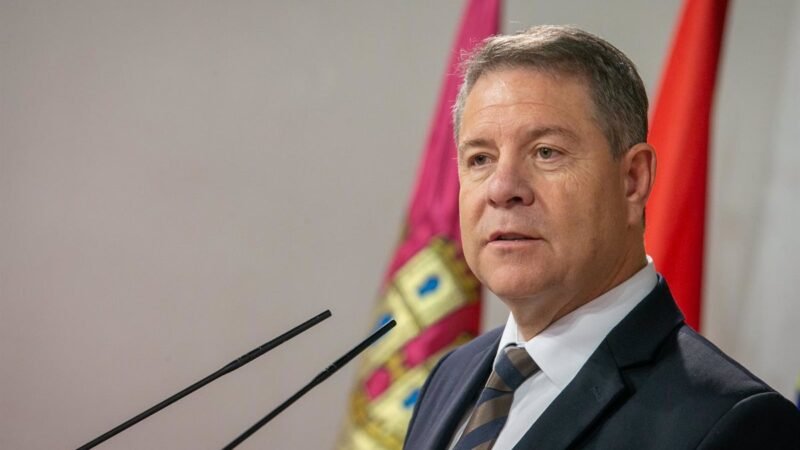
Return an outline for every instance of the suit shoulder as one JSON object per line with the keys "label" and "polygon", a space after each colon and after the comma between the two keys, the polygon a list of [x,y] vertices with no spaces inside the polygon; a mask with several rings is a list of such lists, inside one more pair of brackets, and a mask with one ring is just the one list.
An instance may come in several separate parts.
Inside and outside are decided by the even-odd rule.
{"label": "suit shoulder", "polygon": [[[436,396],[443,397],[439,400],[431,399],[426,400],[434,403],[447,398],[455,392],[461,390],[466,375],[479,373],[483,362],[493,354],[492,347],[497,345],[502,329],[497,329],[486,333],[455,349],[442,358],[428,376],[423,391],[425,397]],[[491,364],[485,367],[491,369]]]}
{"label": "suit shoulder", "polygon": [[443,361],[443,365],[450,366],[456,366],[470,364],[475,356],[483,352],[489,347],[496,346],[498,343],[504,327],[499,327],[483,334],[475,338],[469,342],[457,348],[450,353],[445,361]]}
{"label": "suit shoulder", "polygon": [[[784,398],[768,385],[709,341],[684,324],[667,341],[662,350],[654,371],[640,387],[642,393],[646,393],[646,398],[659,400],[660,404],[669,407],[677,415],[672,418],[675,422],[688,421],[693,423],[688,427],[709,430],[711,426],[739,405],[761,406],[776,401],[783,402],[789,406],[794,407],[790,401]],[[747,404],[747,399],[758,398],[762,401]],[[786,411],[786,408],[777,408],[777,412]]]}
{"label": "suit shoulder", "polygon": [[764,392],[745,398],[739,402],[718,420],[699,445],[698,449],[712,449],[723,448],[727,449],[748,448],[777,449],[800,448],[800,411],[792,404],[776,392]]}
{"label": "suit shoulder", "polygon": [[[682,323],[671,331],[649,357],[626,367],[621,372],[630,397],[627,401],[620,402],[612,420],[596,430],[592,438],[599,442],[609,442],[622,433],[628,433],[632,430],[648,430],[631,434],[628,448],[696,448],[703,442],[703,449],[732,448],[788,448],[764,446],[743,447],[725,445],[738,441],[745,442],[742,433],[751,433],[763,440],[769,435],[792,442],[791,428],[798,429],[797,416],[794,405],[710,342]],[[763,425],[764,420],[773,421],[771,428]]]}
{"label": "suit shoulder", "polygon": [[685,325],[679,328],[676,337],[676,345],[683,364],[689,377],[688,381],[695,385],[702,386],[709,395],[728,397],[732,400],[766,392],[775,392],[768,385],[712,343],[689,327]]}

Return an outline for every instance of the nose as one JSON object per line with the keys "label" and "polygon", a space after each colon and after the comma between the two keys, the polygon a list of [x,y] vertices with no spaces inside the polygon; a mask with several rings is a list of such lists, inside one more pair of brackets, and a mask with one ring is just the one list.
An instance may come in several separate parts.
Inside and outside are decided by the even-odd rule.
{"label": "nose", "polygon": [[532,204],[534,200],[534,193],[531,181],[531,175],[526,171],[523,161],[519,161],[508,159],[504,161],[499,161],[494,172],[491,176],[488,187],[488,201],[492,206],[500,208],[508,208],[516,206],[526,206]]}

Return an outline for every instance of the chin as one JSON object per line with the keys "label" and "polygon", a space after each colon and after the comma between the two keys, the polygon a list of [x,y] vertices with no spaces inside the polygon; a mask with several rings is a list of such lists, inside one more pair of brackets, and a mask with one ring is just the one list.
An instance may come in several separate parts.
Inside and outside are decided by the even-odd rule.
{"label": "chin", "polygon": [[532,273],[509,273],[501,271],[494,271],[482,280],[488,289],[500,298],[506,300],[511,300],[528,298],[536,296],[546,288],[547,283],[543,283],[545,277]]}

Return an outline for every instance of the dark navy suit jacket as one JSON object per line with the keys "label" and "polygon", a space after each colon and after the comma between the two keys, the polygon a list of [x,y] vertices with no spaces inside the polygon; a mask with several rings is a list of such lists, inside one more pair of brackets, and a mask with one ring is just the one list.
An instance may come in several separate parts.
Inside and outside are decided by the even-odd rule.
{"label": "dark navy suit jacket", "polygon": [[[800,413],[795,406],[686,325],[662,277],[656,288],[612,330],[575,377],[529,429],[514,449],[558,449],[800,449]],[[445,356],[433,370],[420,393],[409,427],[404,448],[410,450],[446,449],[462,418],[471,408],[490,373],[502,330],[496,328]]]}

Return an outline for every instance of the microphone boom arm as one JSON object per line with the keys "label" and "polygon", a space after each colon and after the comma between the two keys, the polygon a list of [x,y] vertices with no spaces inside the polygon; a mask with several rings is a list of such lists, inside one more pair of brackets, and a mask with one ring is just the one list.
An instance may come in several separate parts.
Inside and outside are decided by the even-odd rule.
{"label": "microphone boom arm", "polygon": [[285,333],[269,341],[232,361],[217,371],[168,398],[78,448],[78,450],[90,449],[150,416],[217,379],[241,367],[308,329],[331,316],[330,309],[325,311],[299,325]]}
{"label": "microphone boom arm", "polygon": [[223,450],[229,450],[234,448],[279,414],[312,389],[325,380],[376,341],[397,324],[393,318],[374,332],[367,338],[334,362],[302,388],[240,435],[223,448]]}

